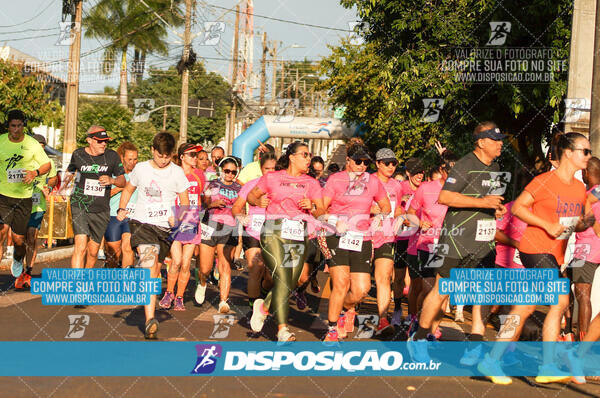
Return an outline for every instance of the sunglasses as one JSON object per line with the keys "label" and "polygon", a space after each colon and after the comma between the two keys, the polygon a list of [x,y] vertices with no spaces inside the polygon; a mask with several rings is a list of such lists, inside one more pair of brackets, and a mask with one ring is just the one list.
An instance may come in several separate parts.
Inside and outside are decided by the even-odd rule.
{"label": "sunglasses", "polygon": [[576,148],[572,150],[579,150],[583,152],[584,156],[588,156],[592,155],[592,150],[587,148]]}
{"label": "sunglasses", "polygon": [[107,143],[108,140],[103,140],[95,138],[93,138],[95,142],[96,141],[98,143]]}
{"label": "sunglasses", "polygon": [[187,155],[193,158],[195,158],[199,155],[198,154],[197,152],[188,152],[184,154]]}
{"label": "sunglasses", "polygon": [[395,166],[394,167],[398,165],[398,162],[394,160],[389,160],[391,161],[380,161],[382,164],[388,167],[391,165]]}
{"label": "sunglasses", "polygon": [[297,152],[293,154],[296,155],[302,155],[303,158],[307,158],[312,157],[311,153],[305,151],[303,152]]}
{"label": "sunglasses", "polygon": [[233,175],[237,174],[237,170],[225,169],[223,169],[223,173],[226,174],[233,174]]}
{"label": "sunglasses", "polygon": [[365,166],[369,166],[371,162],[369,159],[353,159],[353,160],[357,166],[360,166],[364,164]]}

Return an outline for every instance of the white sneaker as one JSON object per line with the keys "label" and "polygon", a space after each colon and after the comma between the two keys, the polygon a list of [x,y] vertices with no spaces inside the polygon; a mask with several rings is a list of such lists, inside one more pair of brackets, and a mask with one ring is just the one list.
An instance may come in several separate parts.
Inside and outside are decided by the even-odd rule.
{"label": "white sneaker", "polygon": [[459,322],[464,323],[465,321],[463,312],[462,307],[459,311],[458,308],[455,313],[454,320],[455,322]]}
{"label": "white sneaker", "polygon": [[98,252],[97,259],[100,260],[106,260],[106,256],[104,250],[100,249]]}
{"label": "white sneaker", "polygon": [[260,332],[264,325],[267,315],[262,313],[262,308],[264,303],[264,299],[255,299],[253,306],[253,311],[250,322],[251,327],[254,332]]}
{"label": "white sneaker", "polygon": [[402,323],[402,311],[400,310],[395,310],[393,313],[391,321],[391,324],[396,326],[400,326]]}
{"label": "white sneaker", "polygon": [[230,312],[230,308],[229,304],[225,301],[221,301],[219,304],[218,309],[219,313],[226,314]]}
{"label": "white sneaker", "polygon": [[482,356],[482,344],[478,344],[476,347],[471,350],[466,348],[463,355],[460,360],[460,364],[464,366],[473,366],[479,362]]}
{"label": "white sneaker", "polygon": [[278,341],[277,345],[283,345],[296,341],[296,339],[294,333],[290,332],[288,327],[283,327],[278,331],[277,335]]}
{"label": "white sneaker", "polygon": [[194,297],[198,305],[202,305],[204,303],[205,299],[205,294],[207,286],[206,283],[203,287],[200,283],[197,283]]}
{"label": "white sneaker", "polygon": [[23,272],[23,262],[18,260],[13,257],[13,260],[11,266],[11,273],[13,277],[18,278]]}

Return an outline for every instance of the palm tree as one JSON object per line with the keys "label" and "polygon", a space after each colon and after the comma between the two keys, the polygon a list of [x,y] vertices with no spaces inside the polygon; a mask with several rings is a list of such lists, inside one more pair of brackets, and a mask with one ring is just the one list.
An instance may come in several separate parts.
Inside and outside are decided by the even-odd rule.
{"label": "palm tree", "polygon": [[168,55],[168,49],[166,40],[167,29],[154,12],[158,14],[166,21],[173,26],[184,24],[179,10],[182,0],[145,0],[149,8],[137,0],[100,0],[97,4],[91,8],[89,12],[82,20],[85,31],[84,37],[110,40],[110,44],[106,48],[103,55],[103,73],[111,74],[116,60],[115,55],[120,53],[121,57],[120,74],[120,90],[119,99],[121,106],[127,107],[127,50],[131,45],[143,56],[139,57],[144,60],[147,53],[157,53],[163,55]]}

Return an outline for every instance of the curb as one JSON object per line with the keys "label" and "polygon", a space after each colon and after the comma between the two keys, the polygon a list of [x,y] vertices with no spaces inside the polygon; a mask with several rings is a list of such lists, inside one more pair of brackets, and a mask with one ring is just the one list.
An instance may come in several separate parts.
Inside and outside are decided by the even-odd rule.
{"label": "curb", "polygon": [[[58,248],[47,251],[42,252],[38,252],[36,259],[36,263],[46,262],[53,261],[61,260],[72,256],[74,248],[72,245],[67,247]],[[0,271],[4,271],[9,270],[12,263],[12,259],[3,259],[0,262]]]}

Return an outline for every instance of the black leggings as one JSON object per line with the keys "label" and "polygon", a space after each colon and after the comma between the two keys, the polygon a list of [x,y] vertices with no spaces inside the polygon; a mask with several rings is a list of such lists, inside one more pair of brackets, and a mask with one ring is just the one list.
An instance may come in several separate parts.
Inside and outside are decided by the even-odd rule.
{"label": "black leggings", "polygon": [[286,324],[288,320],[289,308],[289,298],[295,289],[302,271],[306,255],[307,241],[298,241],[281,238],[279,227],[271,228],[265,224],[262,231],[260,241],[263,259],[266,266],[270,271],[274,285],[265,298],[265,307],[270,309],[270,313],[274,315],[278,325]]}
{"label": "black leggings", "polygon": [[560,269],[560,266],[557,261],[554,255],[547,253],[543,253],[529,254],[520,252],[520,256],[522,264],[526,268],[551,268]]}

